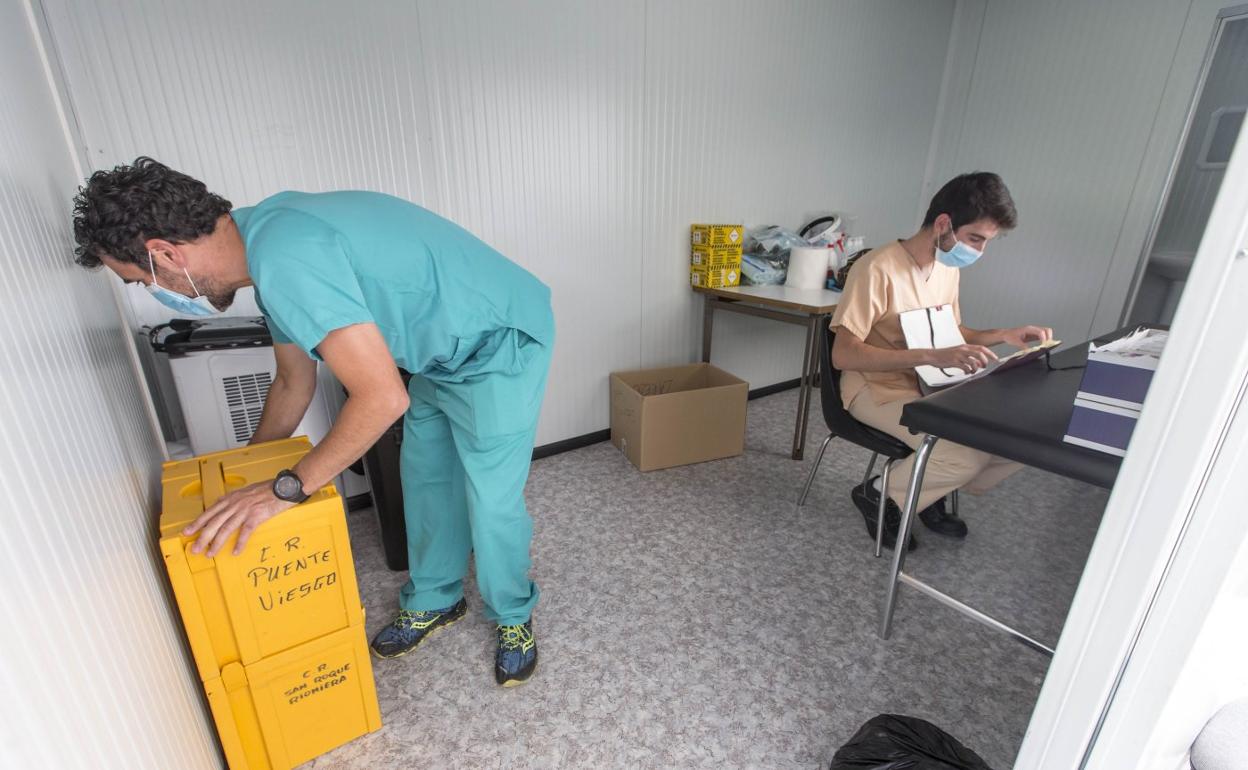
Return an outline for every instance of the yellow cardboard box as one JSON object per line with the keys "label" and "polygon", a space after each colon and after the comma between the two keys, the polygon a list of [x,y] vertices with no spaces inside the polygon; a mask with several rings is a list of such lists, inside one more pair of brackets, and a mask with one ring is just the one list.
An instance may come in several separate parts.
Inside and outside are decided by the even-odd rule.
{"label": "yellow cardboard box", "polygon": [[204,686],[230,770],[287,770],[382,726],[364,627],[360,625],[337,631],[249,665],[233,662],[225,665],[219,677],[205,681]]}
{"label": "yellow cardboard box", "polygon": [[743,244],[744,236],[743,225],[717,224],[693,224],[691,228],[691,246],[739,246]]}
{"label": "yellow cardboard box", "polygon": [[692,246],[690,262],[692,268],[708,269],[739,268],[742,260],[742,246]]}
{"label": "yellow cardboard box", "polygon": [[160,545],[200,677],[204,681],[221,677],[227,664],[248,665],[350,626],[362,626],[363,616],[342,501],[332,483],[308,499],[257,527],[242,554],[233,557],[234,536],[215,558],[189,551],[194,539],[182,536],[181,530],[226,492],[252,483],[272,480],[280,470],[291,468],[312,448],[308,439],[300,437],[201,456],[190,460],[166,463],[162,474],[163,512],[160,522]]}
{"label": "yellow cardboard box", "polygon": [[740,281],[740,271],[738,266],[737,268],[728,268],[704,270],[695,268],[691,270],[691,285],[695,287],[716,288],[724,288],[738,286]]}

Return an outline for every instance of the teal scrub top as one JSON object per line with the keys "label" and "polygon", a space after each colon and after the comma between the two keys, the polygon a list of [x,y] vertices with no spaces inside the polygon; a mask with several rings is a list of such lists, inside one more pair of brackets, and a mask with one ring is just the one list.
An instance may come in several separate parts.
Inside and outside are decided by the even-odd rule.
{"label": "teal scrub top", "polygon": [[455,382],[477,373],[518,368],[519,350],[533,340],[547,347],[553,344],[554,326],[549,287],[464,229],[412,203],[384,194],[360,191],[318,193],[282,192],[252,207],[236,209],[231,214],[241,232],[258,305],[268,321],[275,342],[295,344],[318,361],[317,347],[331,331],[354,324],[373,323],[379,328],[399,368],[434,379]]}

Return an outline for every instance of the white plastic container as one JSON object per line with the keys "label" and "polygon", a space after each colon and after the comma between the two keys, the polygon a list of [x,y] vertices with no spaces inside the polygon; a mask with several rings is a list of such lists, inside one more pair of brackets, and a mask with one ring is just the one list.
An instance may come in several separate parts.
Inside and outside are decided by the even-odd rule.
{"label": "white plastic container", "polygon": [[816,289],[825,287],[830,256],[834,250],[824,246],[818,247],[795,247],[791,250],[785,286],[801,289]]}

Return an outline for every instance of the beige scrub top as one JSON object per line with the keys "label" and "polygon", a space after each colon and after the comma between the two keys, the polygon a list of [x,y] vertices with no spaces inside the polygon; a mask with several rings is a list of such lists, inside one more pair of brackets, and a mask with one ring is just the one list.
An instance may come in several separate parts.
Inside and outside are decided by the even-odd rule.
{"label": "beige scrub top", "polygon": [[[931,273],[925,280],[913,259],[897,240],[874,250],[858,260],[849,273],[844,291],[829,326],[834,333],[850,333],[870,345],[890,350],[908,350],[899,317],[902,312],[944,305],[952,305],[957,323],[962,325],[958,301],[959,270],[937,262],[933,264]],[[921,395],[917,376],[913,369],[888,372],[868,372],[846,371],[842,373],[841,384],[843,402],[847,408],[864,387],[877,405]]]}

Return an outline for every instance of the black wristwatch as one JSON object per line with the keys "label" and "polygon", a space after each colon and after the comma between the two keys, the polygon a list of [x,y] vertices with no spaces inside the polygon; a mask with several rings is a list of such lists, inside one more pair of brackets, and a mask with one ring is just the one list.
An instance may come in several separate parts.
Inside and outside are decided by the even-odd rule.
{"label": "black wristwatch", "polygon": [[303,491],[303,481],[291,470],[281,470],[274,480],[272,489],[274,494],[277,498],[297,504],[306,501],[310,496]]}

